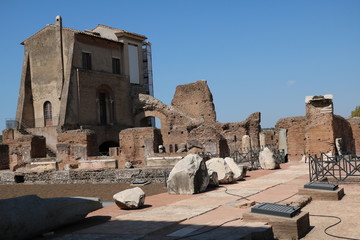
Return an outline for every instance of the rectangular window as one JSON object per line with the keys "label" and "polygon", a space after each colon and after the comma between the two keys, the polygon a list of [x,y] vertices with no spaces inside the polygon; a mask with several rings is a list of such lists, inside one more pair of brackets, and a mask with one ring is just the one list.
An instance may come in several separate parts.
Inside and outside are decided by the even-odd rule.
{"label": "rectangular window", "polygon": [[129,45],[128,47],[129,51],[129,67],[130,83],[136,84],[140,84],[140,80],[139,61],[138,47],[133,45]]}
{"label": "rectangular window", "polygon": [[121,73],[120,68],[120,59],[118,58],[112,58],[112,70],[114,74],[119,74]]}
{"label": "rectangular window", "polygon": [[91,53],[89,53],[83,52],[82,55],[82,59],[83,69],[91,70],[92,69],[91,62]]}

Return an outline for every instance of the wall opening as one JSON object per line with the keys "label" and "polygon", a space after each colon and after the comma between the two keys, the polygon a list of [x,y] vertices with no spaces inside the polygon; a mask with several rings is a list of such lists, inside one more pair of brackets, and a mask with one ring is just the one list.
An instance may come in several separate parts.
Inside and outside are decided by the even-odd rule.
{"label": "wall opening", "polygon": [[44,124],[45,128],[47,126],[52,126],[52,107],[51,102],[47,101],[44,104],[43,108],[44,114]]}
{"label": "wall opening", "polygon": [[112,89],[109,86],[105,85],[101,85],[97,90],[97,100],[96,98],[97,104],[97,114],[98,124],[103,125],[111,125],[114,121],[114,98],[112,93]]}
{"label": "wall opening", "polygon": [[103,143],[99,146],[99,152],[101,155],[108,156],[109,154],[109,148],[114,147],[119,147],[119,143],[118,143],[114,141],[107,141]]}

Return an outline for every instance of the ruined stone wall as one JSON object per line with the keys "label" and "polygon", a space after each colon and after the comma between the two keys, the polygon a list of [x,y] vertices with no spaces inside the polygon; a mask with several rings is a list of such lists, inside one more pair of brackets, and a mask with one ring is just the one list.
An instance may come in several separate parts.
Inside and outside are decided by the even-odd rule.
{"label": "ruined stone wall", "polygon": [[166,153],[175,153],[179,150],[184,151],[206,153],[210,153],[214,155],[227,156],[242,147],[242,137],[249,134],[251,141],[251,147],[255,148],[259,148],[260,117],[260,113],[251,114],[245,121],[232,123],[222,123],[216,122],[216,115],[211,93],[207,85],[206,81],[196,81],[198,82],[178,86],[171,105],[165,105],[160,101],[148,95],[139,95],[139,102],[144,112],[137,115],[139,119],[149,116],[158,117],[161,121],[161,130],[163,143]]}
{"label": "ruined stone wall", "polygon": [[230,153],[232,153],[236,150],[238,150],[243,147],[242,138],[245,135],[249,135],[250,139],[250,143],[252,148],[259,148],[260,144],[259,140],[260,126],[260,116],[261,118],[260,111],[252,114],[245,120],[241,122],[235,123],[227,123],[219,124],[220,128],[218,128],[219,132],[226,140]]}
{"label": "ruined stone wall", "polygon": [[331,154],[335,154],[335,146],[334,125],[333,104],[331,95],[326,95],[324,96],[316,96],[306,97],[306,114],[307,122],[305,130],[305,150],[307,155],[309,154],[313,155],[316,154],[318,155],[322,152]]}
{"label": "ruined stone wall", "polygon": [[[285,118],[281,119],[276,123],[275,127],[277,135],[281,129],[287,129],[287,146],[288,160],[292,161],[296,161],[301,160],[302,157],[305,153],[305,129],[307,122],[306,117],[291,117],[289,118]],[[278,135],[275,137],[278,139]]]}
{"label": "ruined stone wall", "polygon": [[216,115],[215,108],[213,102],[213,98],[206,81],[205,80],[201,80],[196,82],[184,85],[180,85],[176,87],[176,91],[174,97],[172,101],[172,106],[176,107],[181,111],[190,116],[194,118],[203,118],[206,123],[212,123],[216,121]]}
{"label": "ruined stone wall", "polygon": [[119,135],[120,141],[120,149],[121,153],[119,163],[119,168],[124,168],[126,162],[131,162],[134,166],[139,167],[146,166],[145,158],[158,152],[158,146],[162,144],[162,140],[159,132],[157,129],[150,127],[146,127],[142,128],[132,128],[126,129],[121,131]]}
{"label": "ruined stone wall", "polygon": [[66,164],[73,164],[77,165],[77,160],[86,160],[89,156],[93,156],[98,155],[98,147],[96,137],[96,133],[93,131],[88,129],[80,130],[71,130],[58,134],[57,155],[57,162],[59,162],[59,168],[63,169]]}
{"label": "ruined stone wall", "polygon": [[15,176],[20,176],[23,180],[24,183],[43,184],[72,184],[95,183],[110,183],[123,182],[130,183],[136,180],[142,179],[143,180],[150,180],[157,183],[165,183],[170,173],[171,168],[139,168],[135,169],[115,169],[83,171],[74,170],[66,171],[48,171],[40,173],[26,172],[22,173],[20,172],[14,173],[16,172],[4,171],[0,172],[0,184],[15,184]]}
{"label": "ruined stone wall", "polygon": [[274,146],[276,146],[277,142],[277,140],[275,136],[276,134],[275,129],[262,129],[260,133],[260,147],[263,147],[267,145]]}
{"label": "ruined stone wall", "polygon": [[356,154],[356,155],[360,156],[360,117],[353,117],[346,120],[351,124],[349,125],[351,125],[354,142],[354,151]]}
{"label": "ruined stone wall", "polygon": [[22,135],[14,139],[14,141],[8,144],[9,148],[9,166],[10,170],[15,170],[19,168],[24,167],[26,164],[31,163],[33,158],[42,158],[46,157],[46,139],[41,136],[26,135]]}
{"label": "ruined stone wall", "polygon": [[355,151],[354,140],[351,125],[346,119],[340,116],[336,115],[334,115],[333,119],[334,135],[334,139],[341,138],[342,140],[341,148],[342,154],[350,153],[354,153]]}

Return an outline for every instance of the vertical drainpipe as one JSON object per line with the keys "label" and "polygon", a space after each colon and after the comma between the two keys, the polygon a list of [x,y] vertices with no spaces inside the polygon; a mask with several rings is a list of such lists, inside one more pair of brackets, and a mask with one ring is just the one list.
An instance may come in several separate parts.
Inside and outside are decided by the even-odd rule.
{"label": "vertical drainpipe", "polygon": [[76,68],[76,72],[77,86],[77,111],[78,121],[77,121],[80,126],[80,77],[79,70],[80,69]]}
{"label": "vertical drainpipe", "polygon": [[61,100],[62,90],[63,92],[64,80],[64,62],[63,49],[62,24],[62,20],[61,16],[56,16],[56,24],[58,32],[58,37],[57,41],[59,41],[60,53],[60,64],[61,70],[60,74],[61,80],[60,84],[61,84],[58,91],[58,96],[59,100]]}

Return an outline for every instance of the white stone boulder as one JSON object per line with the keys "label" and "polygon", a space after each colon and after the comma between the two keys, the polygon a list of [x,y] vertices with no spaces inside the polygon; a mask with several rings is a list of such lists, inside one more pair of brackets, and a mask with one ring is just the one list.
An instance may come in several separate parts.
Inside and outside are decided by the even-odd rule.
{"label": "white stone boulder", "polygon": [[259,163],[261,168],[264,169],[275,169],[280,167],[278,162],[277,162],[273,152],[267,147],[265,147],[261,152],[260,150],[259,157]]}
{"label": "white stone boulder", "polygon": [[125,190],[120,192],[113,195],[113,198],[118,207],[122,209],[137,209],[143,206],[145,201],[145,194],[141,188],[137,187],[134,188]]}
{"label": "white stone boulder", "polygon": [[244,166],[238,165],[232,158],[226,157],[224,160],[234,174],[234,180],[236,181],[240,180],[244,178],[246,173],[246,168],[245,170]]}
{"label": "white stone boulder", "polygon": [[205,162],[199,155],[195,154],[189,154],[178,162],[176,164],[170,173],[167,182],[167,187],[168,193],[175,194],[192,194],[199,193],[205,191],[209,183],[209,177]]}
{"label": "white stone boulder", "polygon": [[28,195],[26,196],[0,200],[0,239],[32,239],[44,233],[52,231],[57,228],[83,220],[87,214],[103,207],[99,199],[93,198],[71,198],[67,197],[61,198],[41,198],[35,195]]}
{"label": "white stone boulder", "polygon": [[209,175],[213,174],[211,173],[213,172],[217,172],[218,178],[219,183],[230,183],[234,181],[234,173],[233,173],[228,165],[223,158],[213,158],[207,161],[206,162],[206,167],[207,165]]}

